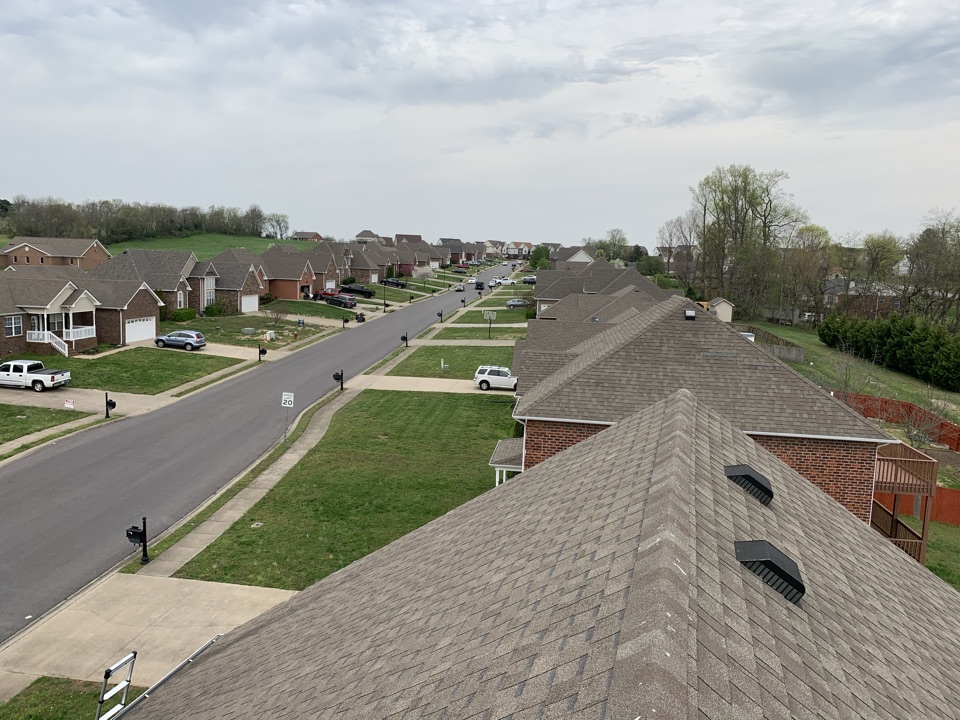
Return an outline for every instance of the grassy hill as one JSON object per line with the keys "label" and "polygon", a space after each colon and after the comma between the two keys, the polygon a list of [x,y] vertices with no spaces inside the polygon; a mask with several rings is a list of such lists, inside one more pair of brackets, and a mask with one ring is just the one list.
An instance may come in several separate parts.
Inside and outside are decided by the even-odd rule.
{"label": "grassy hill", "polygon": [[[106,247],[112,255],[116,255],[127,249],[183,250],[192,251],[196,254],[199,260],[206,260],[229,248],[243,247],[259,254],[278,241],[272,239],[252,236],[232,236],[217,234],[202,234],[186,237],[170,237],[111,244]],[[280,244],[291,245],[305,250],[313,246],[313,243],[292,241],[281,241]]]}

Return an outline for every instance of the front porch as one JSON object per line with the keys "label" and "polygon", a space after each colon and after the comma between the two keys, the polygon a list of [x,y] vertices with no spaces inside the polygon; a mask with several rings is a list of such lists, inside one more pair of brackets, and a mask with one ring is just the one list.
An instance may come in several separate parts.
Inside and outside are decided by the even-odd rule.
{"label": "front porch", "polygon": [[524,438],[520,438],[512,438],[498,441],[493,454],[488,464],[495,469],[495,487],[523,471],[522,463]]}
{"label": "front porch", "polygon": [[[871,526],[920,563],[924,563],[931,511],[937,485],[938,461],[903,443],[880,446],[877,455],[877,472]],[[923,510],[922,527],[920,535],[899,519],[904,496],[929,498],[922,504]],[[891,508],[878,500],[876,495],[892,496]]]}

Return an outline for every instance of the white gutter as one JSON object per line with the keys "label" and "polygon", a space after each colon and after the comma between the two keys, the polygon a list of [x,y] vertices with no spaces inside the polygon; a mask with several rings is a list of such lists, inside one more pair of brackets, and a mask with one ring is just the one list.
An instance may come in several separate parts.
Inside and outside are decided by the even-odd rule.
{"label": "white gutter", "polygon": [[880,445],[893,444],[902,444],[900,440],[889,438],[877,439],[879,438],[863,438],[844,436],[832,436],[812,435],[792,433],[777,433],[749,430],[740,430],[745,434],[759,436],[799,438],[823,440],[830,440],[872,443]]}

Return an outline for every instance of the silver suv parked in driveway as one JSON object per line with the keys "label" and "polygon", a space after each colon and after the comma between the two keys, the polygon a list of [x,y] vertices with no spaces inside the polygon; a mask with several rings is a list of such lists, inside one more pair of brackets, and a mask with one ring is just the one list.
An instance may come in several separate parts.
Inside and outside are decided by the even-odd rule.
{"label": "silver suv parked in driveway", "polygon": [[483,365],[478,368],[475,374],[474,381],[474,385],[485,391],[491,388],[512,390],[515,391],[517,386],[517,377],[512,374],[510,368],[501,366],[493,366]]}
{"label": "silver suv parked in driveway", "polygon": [[175,347],[181,347],[189,351],[204,347],[206,343],[204,335],[198,331],[184,330],[180,330],[159,336],[154,340],[157,347],[162,348],[166,346]]}

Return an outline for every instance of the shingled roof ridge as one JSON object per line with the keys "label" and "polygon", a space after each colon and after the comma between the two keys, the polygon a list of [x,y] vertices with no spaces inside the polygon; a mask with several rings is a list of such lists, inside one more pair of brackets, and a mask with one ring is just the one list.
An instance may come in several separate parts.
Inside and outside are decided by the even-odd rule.
{"label": "shingled roof ridge", "polygon": [[[565,384],[606,359],[610,355],[631,342],[637,337],[673,312],[692,302],[682,296],[675,296],[660,303],[647,311],[625,321],[571,348],[567,352],[575,356],[571,361],[533,388],[520,399],[514,411],[514,417],[525,417],[520,408],[545,401],[562,390]],[[618,339],[605,343],[604,339]]]}
{"label": "shingled roof ridge", "polygon": [[690,668],[687,655],[692,629],[686,620],[691,614],[689,594],[675,590],[690,582],[696,571],[692,494],[695,474],[696,448],[690,437],[690,428],[695,426],[698,409],[694,394],[681,388],[651,408],[648,417],[657,417],[652,427],[659,427],[658,437],[647,439],[655,454],[651,477],[643,503],[644,507],[638,534],[641,542],[636,551],[628,601],[623,611],[615,665],[612,672],[609,700],[616,704],[623,702],[625,707],[609,707],[615,717],[631,717],[643,712],[637,705],[636,687],[641,675],[647,690],[645,697],[663,704],[650,710],[662,711],[673,702],[678,710],[685,709]]}

